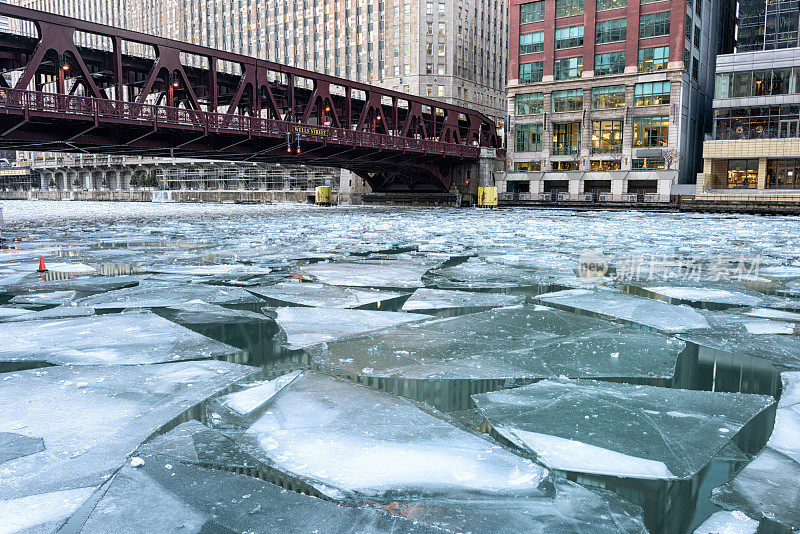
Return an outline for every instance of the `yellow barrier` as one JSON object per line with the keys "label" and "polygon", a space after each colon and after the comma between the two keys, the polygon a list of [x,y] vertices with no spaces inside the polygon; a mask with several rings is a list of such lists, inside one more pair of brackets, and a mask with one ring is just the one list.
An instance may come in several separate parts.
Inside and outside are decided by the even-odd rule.
{"label": "yellow barrier", "polygon": [[482,186],[478,188],[478,203],[477,201],[479,207],[494,207],[498,205],[498,188],[495,186]]}
{"label": "yellow barrier", "polygon": [[315,190],[315,204],[320,205],[331,205],[331,186],[318,186]]}

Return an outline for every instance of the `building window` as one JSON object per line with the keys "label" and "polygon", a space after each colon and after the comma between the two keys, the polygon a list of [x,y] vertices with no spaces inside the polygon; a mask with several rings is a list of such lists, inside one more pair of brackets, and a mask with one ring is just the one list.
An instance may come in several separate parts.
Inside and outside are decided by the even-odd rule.
{"label": "building window", "polygon": [[716,74],[716,91],[715,98],[732,98],[800,93],[800,67],[782,67],[784,68],[762,69],[758,70]]}
{"label": "building window", "polygon": [[583,14],[584,12],[584,0],[556,0],[556,18],[565,17]]}
{"label": "building window", "polygon": [[576,25],[574,26],[557,28],[555,32],[555,49],[571,48],[583,46],[584,29],[583,25]]}
{"label": "building window", "polygon": [[658,157],[656,158],[636,158],[632,159],[632,169],[635,170],[660,169],[666,169],[665,159]]}
{"label": "building window", "polygon": [[670,12],[668,11],[642,15],[640,16],[640,25],[639,38],[647,38],[665,35],[669,35],[670,31]]}
{"label": "building window", "polygon": [[545,1],[540,1],[532,2],[520,5],[520,23],[522,24],[544,20],[544,7]]}
{"label": "building window", "polygon": [[579,111],[583,109],[583,89],[574,89],[572,90],[552,91],[552,108],[553,112],[560,112]]}
{"label": "building window", "polygon": [[657,117],[638,117],[634,118],[634,132],[633,147],[664,147],[668,145],[669,116],[659,116]]}
{"label": "building window", "polygon": [[783,106],[723,108],[715,110],[715,138],[721,140],[736,139],[758,139],[797,138],[800,134],[800,105],[781,105]]}
{"label": "building window", "polygon": [[622,8],[627,7],[627,0],[597,0],[597,11],[601,11],[606,10]]}
{"label": "building window", "polygon": [[516,94],[515,99],[516,115],[529,115],[543,112],[543,107],[544,97],[543,93],[529,93],[527,94]]}
{"label": "building window", "polygon": [[543,62],[533,62],[529,63],[522,63],[519,67],[519,83],[534,83],[542,81],[543,71]]}
{"label": "building window", "polygon": [[635,106],[641,106],[662,105],[670,103],[670,96],[671,82],[652,82],[636,84],[635,89]]}
{"label": "building window", "polygon": [[544,48],[543,46],[544,42],[544,31],[539,31],[520,34],[519,45],[519,53],[524,54],[542,52]]}
{"label": "building window", "polygon": [[753,189],[757,187],[758,167],[758,159],[733,159],[728,161],[727,184],[727,188],[732,189]]}
{"label": "building window", "polygon": [[579,168],[578,163],[573,161],[554,161],[552,165],[553,170],[562,171],[577,171]]}
{"label": "building window", "polygon": [[517,124],[515,127],[515,152],[542,152],[543,124]]}
{"label": "building window", "polygon": [[622,153],[623,125],[623,121],[619,120],[605,120],[601,121],[592,121],[592,154],[618,153]]}
{"label": "building window", "polygon": [[769,159],[767,163],[766,187],[774,189],[800,189],[800,159],[783,159],[779,160],[773,159]]}
{"label": "building window", "polygon": [[621,41],[625,41],[627,34],[627,19],[623,18],[604,21],[600,21],[596,23],[596,28],[595,43],[598,44]]}
{"label": "building window", "polygon": [[656,47],[639,49],[638,58],[638,68],[639,72],[648,72],[666,69],[668,65],[669,55],[669,46],[663,46],[661,47]]}
{"label": "building window", "polygon": [[553,155],[575,155],[580,153],[580,122],[571,123],[553,124],[553,144],[552,151]]}
{"label": "building window", "polygon": [[624,107],[625,103],[626,90],[624,85],[615,85],[617,86],[597,87],[592,88],[592,109],[608,109]]}
{"label": "building window", "polygon": [[618,160],[591,160],[591,170],[621,170],[621,162]]}
{"label": "building window", "polygon": [[559,59],[554,61],[554,75],[556,80],[560,80],[574,78],[578,78],[582,76],[583,59],[582,55],[577,57]]}
{"label": "building window", "polygon": [[536,172],[541,171],[541,162],[538,161],[534,162],[514,162],[514,171],[521,171]]}
{"label": "building window", "polygon": [[624,73],[625,65],[625,51],[620,52],[614,52],[596,55],[594,72],[595,76],[611,75]]}

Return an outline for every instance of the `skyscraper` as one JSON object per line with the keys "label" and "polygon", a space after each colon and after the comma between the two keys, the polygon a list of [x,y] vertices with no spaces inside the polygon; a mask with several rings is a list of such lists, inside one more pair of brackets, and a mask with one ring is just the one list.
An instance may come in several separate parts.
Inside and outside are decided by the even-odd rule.
{"label": "skyscraper", "polygon": [[723,29],[733,15],[724,0],[511,0],[511,21],[508,113],[512,118],[506,191],[556,192],[607,198],[636,193],[668,193],[668,184],[694,182],[704,132],[710,131],[715,58],[720,49],[733,47]]}

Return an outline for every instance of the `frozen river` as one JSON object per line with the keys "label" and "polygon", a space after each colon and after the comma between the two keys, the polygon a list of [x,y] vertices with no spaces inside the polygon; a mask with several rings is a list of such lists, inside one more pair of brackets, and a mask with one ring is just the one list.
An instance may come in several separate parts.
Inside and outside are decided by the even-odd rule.
{"label": "frozen river", "polygon": [[[800,524],[800,218],[666,213],[332,207],[265,205],[5,201],[0,247],[0,532],[493,532],[790,532]],[[41,256],[49,270],[36,272]]]}

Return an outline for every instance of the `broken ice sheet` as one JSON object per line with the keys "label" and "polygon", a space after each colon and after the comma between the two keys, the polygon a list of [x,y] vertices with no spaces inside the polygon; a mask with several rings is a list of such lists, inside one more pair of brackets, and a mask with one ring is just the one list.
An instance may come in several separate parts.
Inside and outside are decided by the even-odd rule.
{"label": "broken ice sheet", "polygon": [[67,304],[74,300],[76,296],[76,291],[54,291],[45,293],[30,293],[13,297],[9,302],[12,304],[37,306],[56,305]]}
{"label": "broken ice sheet", "polygon": [[334,285],[360,287],[398,288],[414,288],[423,286],[422,277],[433,265],[432,263],[418,262],[404,262],[400,260],[391,260],[389,261],[341,262],[337,263],[317,263],[302,267],[302,272],[311,276],[319,282]]}
{"label": "broken ice sheet", "polygon": [[160,274],[170,274],[181,275],[189,277],[231,277],[247,275],[254,275],[267,274],[272,270],[268,267],[264,267],[242,264],[216,264],[212,265],[158,265],[142,266],[141,271]]}
{"label": "broken ice sheet", "polygon": [[762,302],[759,297],[725,289],[715,288],[680,286],[658,286],[642,288],[647,292],[651,293],[654,298],[659,298],[675,304],[706,305],[755,306]]}
{"label": "broken ice sheet", "polygon": [[31,320],[0,323],[0,337],[3,341],[0,361],[45,361],[56,364],[136,364],[166,362],[187,359],[220,358],[233,357],[241,350],[210,339],[149,312],[136,312],[54,320]]}
{"label": "broken ice sheet", "polygon": [[473,399],[494,430],[520,448],[535,453],[539,461],[548,467],[559,471],[644,479],[688,479],[703,469],[724,446],[752,421],[771,415],[775,403],[771,396],[695,391],[584,380],[546,380],[518,388],[474,395]]}
{"label": "broken ice sheet", "polygon": [[426,320],[430,320],[430,316],[418,314],[335,308],[307,307],[282,307],[276,309],[276,320],[282,330],[280,336],[286,339],[281,343],[289,349],[298,349],[321,343],[395,326],[403,323]]}
{"label": "broken ice sheet", "polygon": [[6,534],[27,532],[34,533],[56,532],[67,518],[79,508],[92,494],[98,488],[94,487],[81,487],[73,489],[67,489],[9,499],[0,499],[0,533]]}
{"label": "broken ice sheet", "polygon": [[204,439],[211,430],[194,421],[190,426],[182,425],[146,447],[143,465],[137,468],[126,466],[115,475],[103,497],[92,510],[80,532],[117,534],[121,532],[185,532],[191,534],[218,532],[322,532],[355,534],[361,532],[402,534],[443,532],[429,525],[419,524],[378,510],[339,505],[300,493],[286,490],[257,478],[173,460],[169,444],[175,441],[171,435],[179,432],[189,444]]}
{"label": "broken ice sheet", "polygon": [[170,307],[178,307],[182,303],[194,300],[200,300],[214,304],[253,303],[262,301],[243,289],[197,283],[183,283],[172,281],[162,281],[144,280],[136,287],[114,290],[78,300],[79,305],[92,307],[96,309],[116,309]]}
{"label": "broken ice sheet", "polygon": [[28,279],[22,280],[11,285],[6,290],[12,294],[23,295],[27,293],[34,293],[68,291],[74,291],[78,299],[98,293],[102,293],[128,287],[135,287],[144,278],[140,276],[87,276],[72,278],[47,280],[43,280],[39,277],[31,275]]}
{"label": "broken ice sheet", "polygon": [[800,529],[800,439],[800,372],[786,372],[781,375],[783,386],[782,394],[778,405],[773,432],[763,450],[731,481],[715,489],[712,494],[712,500],[725,508],[741,510],[752,517],[767,519],[795,529]]}
{"label": "broken ice sheet", "polygon": [[193,406],[235,382],[253,373],[253,368],[217,361],[203,362],[185,362],[138,366],[65,366],[23,371],[6,374],[0,388],[0,432],[11,432],[44,440],[45,450],[13,459],[2,464],[3,482],[0,486],[0,499],[13,499],[63,489],[96,486],[103,482],[104,477],[126,461],[126,456],[160,427],[181,415]]}
{"label": "broken ice sheet", "polygon": [[516,305],[523,302],[526,298],[521,295],[511,295],[496,293],[473,292],[453,290],[445,290],[422,288],[416,290],[404,304],[401,310],[409,312],[422,312],[454,308],[479,309]]}
{"label": "broken ice sheet", "polygon": [[578,315],[541,306],[522,306],[493,310],[451,318],[400,326],[391,330],[325,344],[311,349],[314,362],[335,373],[353,376],[363,374],[363,369],[370,369],[370,376],[420,379],[528,379],[564,376],[571,377],[610,377],[666,380],[673,376],[677,357],[684,347],[684,343],[656,334],[590,317]]}
{"label": "broken ice sheet", "polygon": [[524,522],[526,532],[644,532],[640,509],[614,495],[594,492],[570,482],[545,478],[545,470],[489,441],[454,426],[421,410],[409,401],[316,373],[306,373],[287,386],[269,403],[267,411],[238,439],[243,447],[255,457],[312,486],[329,498],[384,508],[423,524],[433,524],[449,532],[480,532],[507,533],[518,532]]}
{"label": "broken ice sheet", "polygon": [[293,305],[304,306],[317,306],[335,308],[354,308],[400,298],[408,293],[402,293],[365,289],[357,289],[313,283],[283,282],[275,285],[265,286],[248,287],[247,290],[268,301],[270,305],[281,306]]}
{"label": "broken ice sheet", "polygon": [[[94,309],[85,307],[71,306],[56,306],[56,307],[38,311],[20,310],[29,313],[3,315],[3,308],[0,308],[0,322],[19,322],[58,319],[63,319],[81,317],[86,317],[94,315]],[[0,361],[3,357],[0,353]]]}
{"label": "broken ice sheet", "polygon": [[413,493],[419,495],[500,495],[504,494],[531,495],[540,493],[539,485],[547,473],[544,469],[485,440],[426,413],[409,401],[324,375],[306,372],[287,386],[272,401],[267,412],[251,426],[241,440],[251,454],[302,480],[311,481],[324,493],[334,498],[347,494],[364,497],[384,497]]}
{"label": "broken ice sheet", "polygon": [[759,522],[738,511],[729,512],[721,511],[713,514],[707,519],[695,530],[693,534],[755,534],[758,530]]}
{"label": "broken ice sheet", "polygon": [[706,318],[695,310],[686,306],[677,306],[608,289],[595,291],[576,289],[538,295],[536,299],[543,304],[579,313],[584,313],[641,326],[664,333],[677,333],[710,328]]}
{"label": "broken ice sheet", "polygon": [[258,409],[262,407],[268,402],[279,392],[297,378],[302,373],[299,371],[295,371],[270,380],[249,384],[243,389],[237,392],[226,395],[215,400],[221,407],[242,417],[246,417],[258,412]]}
{"label": "broken ice sheet", "polygon": [[454,266],[432,270],[429,274],[431,283],[442,288],[504,288],[526,286],[542,283],[547,277],[539,273],[496,263],[489,263],[480,258],[469,258],[467,261]]}

